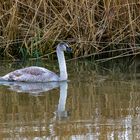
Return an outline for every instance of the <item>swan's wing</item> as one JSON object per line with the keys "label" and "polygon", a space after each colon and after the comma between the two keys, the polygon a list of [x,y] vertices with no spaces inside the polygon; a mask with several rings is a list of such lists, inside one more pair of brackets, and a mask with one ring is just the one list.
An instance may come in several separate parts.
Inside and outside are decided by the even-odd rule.
{"label": "swan's wing", "polygon": [[3,79],[11,81],[21,81],[36,82],[44,82],[51,81],[52,78],[58,78],[58,76],[54,73],[44,68],[40,67],[32,66],[33,67],[29,67],[13,71],[2,77]]}
{"label": "swan's wing", "polygon": [[32,66],[33,67],[29,67],[25,68],[15,71],[15,73],[25,74],[29,74],[34,76],[38,76],[43,74],[46,73],[52,73],[52,72],[46,69],[45,68]]}

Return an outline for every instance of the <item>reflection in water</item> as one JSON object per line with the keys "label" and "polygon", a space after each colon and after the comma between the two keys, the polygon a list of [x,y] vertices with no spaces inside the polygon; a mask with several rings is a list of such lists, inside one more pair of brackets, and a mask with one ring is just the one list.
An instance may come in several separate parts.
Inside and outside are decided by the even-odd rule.
{"label": "reflection in water", "polygon": [[[64,82],[57,82],[39,83],[33,83],[15,82],[1,82],[0,85],[2,85],[9,86],[8,90],[19,92],[24,92],[29,93],[29,94],[34,96],[35,94],[35,97],[42,97],[37,95],[42,95],[47,91],[52,90],[52,89],[60,87],[60,95],[57,109],[54,114],[56,115],[51,118],[53,119],[50,119],[50,124],[48,126],[49,130],[52,136],[53,134],[54,129],[53,126],[55,125],[55,121],[65,119],[63,118],[67,118],[67,111],[65,109],[66,102],[67,96],[67,91],[68,85],[66,81],[62,81]],[[18,119],[16,123],[15,121],[15,126],[12,131],[18,133],[16,132],[21,133],[23,132],[27,129],[31,129],[26,126],[26,123],[21,126],[17,125],[19,124]],[[32,126],[32,131],[41,131],[38,129],[45,129],[45,126]],[[2,133],[9,133],[11,131],[10,129],[6,127],[6,129],[4,129],[3,128]],[[41,123],[35,120],[31,120],[32,124],[35,125],[37,123]],[[7,122],[6,125],[8,125]],[[18,116],[21,114],[17,115]],[[44,123],[43,125],[45,125]],[[12,135],[14,135],[13,133]]]}
{"label": "reflection in water", "polygon": [[[87,139],[92,140],[132,140],[130,139],[139,140],[140,138],[140,99],[140,88],[139,84],[140,82],[138,79],[134,80],[121,80],[115,75],[102,75],[96,72],[93,65],[89,65],[86,60],[85,64],[84,62],[77,63],[70,65],[69,63],[68,67],[72,67],[72,70],[70,70],[69,75],[71,81],[68,84],[64,82],[60,83],[50,84],[49,86],[45,85],[22,85],[14,83],[9,83],[8,87],[0,85],[0,139],[60,139],[83,140]],[[66,110],[70,111],[70,115],[69,115]],[[60,95],[59,92],[59,86],[60,88]],[[3,85],[7,85],[5,82]],[[32,89],[28,88],[32,86]],[[26,92],[31,94],[25,94]],[[69,93],[67,97],[67,92]],[[19,93],[16,92],[23,92]],[[31,96],[36,95],[38,96]]]}
{"label": "reflection in water", "polygon": [[67,117],[67,112],[65,112],[65,107],[67,95],[67,90],[68,86],[67,81],[58,82],[54,82],[40,83],[34,83],[18,82],[9,82],[1,81],[0,84],[1,85],[9,86],[11,88],[8,88],[9,90],[19,92],[23,92],[28,93],[32,95],[40,95],[41,92],[42,94],[47,91],[52,90],[52,89],[60,87],[60,94],[59,101],[58,105],[57,114],[59,118],[63,117]]}
{"label": "reflection in water", "polygon": [[9,86],[9,90],[17,92],[22,92],[29,93],[35,95],[37,95],[46,91],[47,91],[51,90],[60,86],[59,83],[60,82],[56,82],[40,83],[34,83],[18,82],[12,82],[0,81],[0,85],[2,85]]}
{"label": "reflection in water", "polygon": [[61,82],[52,82],[42,83],[38,83],[32,82],[34,83],[20,82],[14,82],[0,81],[0,85],[2,85],[9,86],[9,90],[18,92],[22,92],[29,93],[33,95],[37,95],[39,94],[53,89],[59,87]]}
{"label": "reflection in water", "polygon": [[67,82],[61,82],[60,85],[60,94],[58,106],[57,111],[57,116],[60,120],[63,116],[63,119],[65,117],[66,119],[67,115],[67,111],[65,111],[65,107],[67,96],[67,90],[68,86]]}

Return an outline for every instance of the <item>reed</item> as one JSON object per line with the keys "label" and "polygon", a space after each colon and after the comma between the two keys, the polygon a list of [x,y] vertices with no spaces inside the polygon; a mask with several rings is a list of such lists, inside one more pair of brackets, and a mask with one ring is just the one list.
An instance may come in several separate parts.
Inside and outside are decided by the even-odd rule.
{"label": "reed", "polygon": [[35,57],[38,58],[50,53],[54,51],[54,47],[55,43],[61,41],[65,41],[69,42],[72,46],[74,50],[74,57],[81,56],[85,56],[94,53],[98,53],[109,50],[116,49],[123,50],[131,48],[131,52],[135,54],[137,50],[140,43],[139,39],[140,23],[139,21],[140,17],[140,3],[136,0],[130,1],[132,0],[115,0],[117,1],[111,0],[58,0],[19,0],[9,1],[1,0],[0,5],[0,47],[1,57],[23,58]]}

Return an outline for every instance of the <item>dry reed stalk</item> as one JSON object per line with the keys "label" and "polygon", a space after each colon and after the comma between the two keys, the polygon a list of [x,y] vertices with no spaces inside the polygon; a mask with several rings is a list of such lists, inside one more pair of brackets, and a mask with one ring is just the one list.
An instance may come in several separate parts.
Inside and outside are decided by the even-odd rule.
{"label": "dry reed stalk", "polygon": [[[73,45],[74,53],[74,57],[81,56],[85,56],[94,53],[99,53],[102,51],[112,49],[119,49],[131,47],[133,51],[136,43],[139,44],[140,18],[139,14],[140,10],[140,4],[135,0],[133,2],[129,0],[126,1],[120,0],[115,1],[111,0],[104,0],[100,1],[96,0],[68,0],[52,0],[39,0],[32,1],[28,0],[20,1],[22,0],[6,1],[2,0],[0,3],[0,45],[1,56],[7,56],[15,58],[20,56],[22,53],[22,57],[26,56],[27,57],[39,57],[44,56],[45,53],[51,53],[54,49],[54,43],[58,41],[64,40],[68,42]],[[118,45],[123,43],[127,45]],[[106,42],[106,44],[102,44],[102,42]]]}

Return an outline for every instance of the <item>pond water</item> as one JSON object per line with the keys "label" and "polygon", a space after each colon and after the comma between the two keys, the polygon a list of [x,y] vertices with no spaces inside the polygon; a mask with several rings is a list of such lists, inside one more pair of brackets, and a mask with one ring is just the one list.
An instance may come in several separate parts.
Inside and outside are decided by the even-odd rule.
{"label": "pond water", "polygon": [[[131,139],[139,140],[140,138],[140,80],[134,76],[130,76],[129,72],[126,72],[124,66],[117,68],[113,66],[109,70],[106,66],[96,65],[91,61],[85,60],[87,61],[70,61],[68,65],[69,81],[58,83],[56,82],[44,84],[38,83],[28,83],[30,84],[22,83],[0,83],[0,139],[9,140],[11,139],[38,140],[60,139],[81,140],[133,140]],[[58,72],[58,65],[55,66],[38,62],[28,62],[27,64],[19,62],[1,62],[0,70],[0,75],[3,75],[10,71],[24,66],[35,65],[47,67],[52,70]]]}

